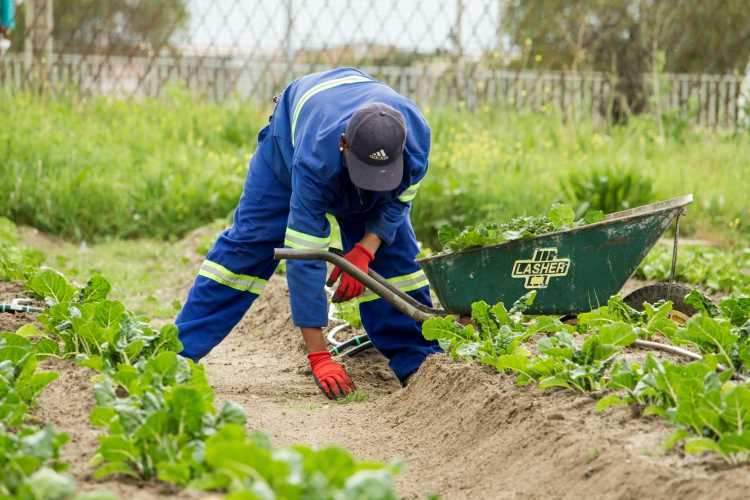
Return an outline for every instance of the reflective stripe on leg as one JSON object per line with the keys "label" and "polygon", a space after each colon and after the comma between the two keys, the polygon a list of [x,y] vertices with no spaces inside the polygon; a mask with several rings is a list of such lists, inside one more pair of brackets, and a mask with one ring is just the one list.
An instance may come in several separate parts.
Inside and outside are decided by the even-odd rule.
{"label": "reflective stripe on leg", "polygon": [[267,284],[267,280],[254,276],[235,273],[220,264],[206,259],[201,266],[198,275],[205,277],[221,284],[240,291],[246,291],[260,295]]}

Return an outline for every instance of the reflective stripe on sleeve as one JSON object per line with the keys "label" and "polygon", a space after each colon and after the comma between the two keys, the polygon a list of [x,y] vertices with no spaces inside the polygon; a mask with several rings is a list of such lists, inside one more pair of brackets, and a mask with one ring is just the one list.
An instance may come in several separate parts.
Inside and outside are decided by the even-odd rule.
{"label": "reflective stripe on sleeve", "polygon": [[218,283],[240,291],[246,291],[257,294],[261,294],[268,281],[255,276],[239,274],[233,272],[221,265],[213,261],[205,260],[202,264],[199,270],[198,275],[208,278]]}
{"label": "reflective stripe on sleeve", "polygon": [[328,250],[330,243],[330,235],[327,237],[319,237],[307,234],[287,227],[284,243],[286,247],[297,249]]}
{"label": "reflective stripe on sleeve", "polygon": [[302,95],[295,105],[291,122],[291,136],[292,146],[295,146],[295,134],[297,122],[302,109],[306,102],[316,94],[320,92],[340,85],[367,82],[372,82],[372,80],[363,76],[355,75],[344,77],[323,82],[314,86]]}
{"label": "reflective stripe on sleeve", "polygon": [[[414,291],[429,285],[427,278],[422,270],[417,271],[406,275],[398,276],[387,279],[387,281],[403,292],[409,292]],[[361,302],[366,302],[379,299],[381,297],[368,289],[358,300]]]}
{"label": "reflective stripe on sleeve", "polygon": [[421,181],[415,183],[410,186],[398,197],[399,201],[404,202],[402,203],[407,203],[411,201],[416,197]]}

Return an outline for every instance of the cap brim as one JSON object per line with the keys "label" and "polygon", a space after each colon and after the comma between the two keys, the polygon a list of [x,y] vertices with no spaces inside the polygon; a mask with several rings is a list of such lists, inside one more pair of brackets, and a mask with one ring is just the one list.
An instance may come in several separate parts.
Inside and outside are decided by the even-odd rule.
{"label": "cap brim", "polygon": [[358,187],[365,190],[374,191],[390,191],[396,189],[400,184],[403,178],[403,155],[400,155],[397,159],[390,163],[383,165],[373,166],[357,159],[355,155],[348,150],[344,150],[344,154],[347,167],[352,182]]}

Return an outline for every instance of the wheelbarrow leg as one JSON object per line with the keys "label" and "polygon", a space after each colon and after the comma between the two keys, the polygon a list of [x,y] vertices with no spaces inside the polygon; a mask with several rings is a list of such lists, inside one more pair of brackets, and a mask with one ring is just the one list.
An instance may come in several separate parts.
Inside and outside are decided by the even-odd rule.
{"label": "wheelbarrow leg", "polygon": [[679,211],[675,219],[675,230],[673,244],[672,260],[668,290],[668,297],[672,296],[671,295],[672,287],[676,279],[677,265],[678,246],[679,240],[679,224],[680,218],[683,212]]}

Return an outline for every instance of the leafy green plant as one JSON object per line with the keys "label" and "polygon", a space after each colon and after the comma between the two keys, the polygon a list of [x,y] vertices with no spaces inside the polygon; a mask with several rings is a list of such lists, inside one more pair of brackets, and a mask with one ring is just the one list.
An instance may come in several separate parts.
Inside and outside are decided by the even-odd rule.
{"label": "leafy green plant", "polygon": [[439,240],[445,251],[456,251],[499,244],[508,241],[539,236],[548,233],[572,228],[600,221],[604,216],[601,211],[592,211],[585,214],[584,218],[576,220],[573,210],[570,206],[562,204],[554,204],[546,215],[518,217],[504,223],[489,223],[466,227],[461,231],[451,226],[443,226],[438,233]]}
{"label": "leafy green plant", "polygon": [[156,331],[147,323],[141,321],[120,302],[107,299],[111,286],[102,276],[93,276],[84,288],[76,288],[61,274],[50,269],[41,269],[28,283],[29,290],[45,300],[51,306],[39,316],[39,320],[45,327],[43,339],[61,344],[59,354],[66,357],[74,357],[81,363],[97,370],[114,369],[121,364],[133,365],[141,358],[146,359],[160,352],[181,350],[176,327],[170,324]]}
{"label": "leafy green plant", "polygon": [[[58,372],[37,371],[38,357],[47,354],[44,344],[38,345],[18,333],[2,332],[0,339],[0,496],[13,496],[18,498],[45,499],[68,498],[74,492],[74,481],[68,476],[58,474],[68,466],[60,457],[60,448],[68,439],[67,434],[58,434],[50,426],[42,429],[27,426],[28,412],[43,389],[58,377]],[[57,494],[49,488],[53,484]],[[24,333],[23,326],[18,332]]]}
{"label": "leafy green plant", "polygon": [[0,421],[0,495],[15,498],[35,498],[33,487],[35,482],[40,479],[40,474],[50,475],[46,470],[63,471],[68,466],[60,459],[60,448],[68,439],[68,435],[55,433],[50,427],[39,429],[32,427],[22,427],[11,433]]}
{"label": "leafy green plant", "polygon": [[552,317],[541,317],[528,325],[523,323],[523,313],[534,301],[537,292],[533,291],[523,296],[508,311],[501,301],[491,308],[485,301],[472,303],[472,324],[460,325],[453,316],[431,318],[424,322],[422,332],[425,339],[438,341],[441,347],[455,359],[475,359],[484,364],[494,365],[500,356],[509,355],[528,355],[521,347],[521,343],[541,331],[547,331],[563,329],[562,323]]}
{"label": "leafy green plant", "polygon": [[649,339],[658,333],[672,340],[677,330],[677,324],[669,318],[673,309],[672,303],[668,301],[655,304],[643,303],[644,311],[636,310],[627,304],[621,296],[615,295],[608,300],[607,304],[589,312],[578,314],[578,330],[582,333],[586,333],[601,326],[618,322],[624,322],[632,326],[638,338]]}
{"label": "leafy green plant", "polygon": [[15,225],[10,221],[4,217],[0,217],[0,280],[23,280],[36,270],[43,260],[43,256],[40,252],[26,248],[19,244],[19,236]]}
{"label": "leafy green plant", "polygon": [[[92,462],[97,468],[95,475],[101,477],[112,474],[124,474],[147,479],[154,477],[185,486],[195,474],[197,463],[194,457],[203,452],[204,440],[225,423],[245,424],[245,414],[235,405],[227,402],[217,416],[213,403],[213,392],[209,387],[202,368],[172,352],[164,352],[145,362],[141,372],[131,366],[124,365],[110,378],[106,376],[96,384],[95,393],[97,405],[91,416],[92,424],[108,429],[108,433],[100,438],[100,446]],[[125,389],[125,396],[119,396],[113,382]]]}
{"label": "leafy green plant", "polygon": [[655,196],[653,186],[653,181],[634,169],[626,168],[607,167],[605,168],[597,168],[584,172],[573,172],[569,174],[563,185],[567,198],[576,205],[576,213],[580,216],[590,210],[599,210],[605,213],[611,213],[649,203],[654,200]]}
{"label": "leafy green plant", "polygon": [[335,310],[334,315],[339,319],[348,323],[352,328],[356,329],[361,328],[362,325],[359,310],[359,303],[356,301],[350,301],[346,302],[342,302],[334,304]]}
{"label": "leafy green plant", "polygon": [[596,333],[587,336],[579,347],[574,337],[568,330],[562,330],[549,337],[543,338],[538,344],[539,356],[527,357],[515,355],[500,357],[494,366],[499,370],[511,370],[519,375],[519,384],[526,384],[532,381],[537,381],[542,389],[557,387],[573,389],[583,392],[598,390],[604,387],[606,373],[615,360],[615,355],[636,339],[636,333],[632,326],[622,322],[614,322],[600,327]]}
{"label": "leafy green plant", "polygon": [[[613,406],[632,405],[639,413],[646,407],[654,406],[659,407],[667,405],[661,398],[666,395],[655,390],[651,384],[642,382],[647,376],[647,371],[638,363],[623,359],[619,359],[613,364],[606,387],[613,392],[605,396],[598,401],[596,407],[597,411],[603,411]],[[646,365],[655,362],[654,358],[649,354],[646,359]]]}
{"label": "leafy green plant", "polygon": [[553,367],[548,375],[538,381],[541,388],[561,387],[575,389],[583,392],[599,390],[603,387],[604,378],[616,355],[622,348],[631,344],[637,337],[631,325],[623,322],[618,322],[600,327],[596,334],[588,335],[580,348],[576,348],[570,335],[564,332],[540,341],[539,349],[544,362],[544,357],[554,362],[550,363]]}
{"label": "leafy green plant", "polygon": [[239,406],[227,401],[218,413],[213,404],[214,394],[208,384],[202,367],[171,352],[163,352],[138,366],[123,365],[110,377],[106,375],[96,385],[97,406],[91,416],[93,424],[107,429],[108,433],[100,438],[100,446],[93,460],[97,478],[113,474],[124,474],[146,479],[156,478],[185,487],[213,490],[226,490],[238,495],[243,492],[286,498],[395,498],[391,476],[398,469],[368,462],[357,463],[348,452],[338,449],[312,450],[299,446],[283,449],[273,449],[266,436],[258,433],[248,435],[244,428],[246,416]]}
{"label": "leafy green plant", "polygon": [[[357,498],[396,499],[392,478],[398,467],[357,461],[345,450],[331,449],[316,451],[303,447],[273,450],[260,435],[245,435],[245,412],[234,403],[226,402],[218,412],[214,405],[214,392],[208,384],[203,368],[176,354],[181,348],[175,326],[166,326],[157,332],[118,302],[107,299],[111,287],[103,277],[95,276],[83,287],[76,287],[58,272],[43,268],[29,279],[26,287],[50,306],[39,318],[44,330],[28,325],[23,332],[34,339],[46,355],[73,357],[81,364],[99,372],[95,389],[96,405],[91,415],[92,424],[107,431],[99,437],[100,445],[92,461],[96,476],[127,475],[142,479],[157,479],[184,487],[230,491],[232,496],[240,498],[251,496],[294,498]],[[31,342],[19,335],[7,334],[1,348],[17,357],[26,355],[21,347],[30,348]],[[45,380],[31,378],[26,392],[38,391]],[[221,440],[216,436],[231,436],[231,443]]]}
{"label": "leafy green plant", "polygon": [[50,383],[58,377],[58,373],[46,371],[36,371],[38,350],[36,346],[29,340],[17,334],[6,332],[0,334],[0,421],[10,426],[20,426],[24,421],[28,410],[39,393]]}
{"label": "leafy green plant", "polygon": [[[76,488],[74,479],[47,467],[43,467],[38,470],[29,476],[20,492],[19,496],[23,498],[32,498],[35,500],[64,500],[73,498]],[[78,496],[73,500],[79,500]]]}
{"label": "leafy green plant", "polygon": [[384,466],[375,463],[355,461],[347,451],[335,447],[316,450],[301,446],[273,449],[267,436],[256,433],[248,435],[242,426],[231,424],[225,426],[205,442],[205,472],[191,483],[192,487],[210,490],[227,490],[231,492],[229,498],[271,498],[275,496],[292,500],[306,498],[392,500],[396,499],[392,477],[398,470],[398,466]]}
{"label": "leafy green plant", "polygon": [[750,457],[750,425],[746,419],[750,412],[750,387],[745,383],[739,384],[730,381],[732,371],[717,372],[716,357],[708,356],[703,360],[681,365],[669,362],[660,362],[649,356],[645,363],[642,376],[634,388],[634,392],[651,396],[647,412],[662,416],[678,427],[665,445],[670,448],[683,441],[685,452],[692,453],[715,452],[732,464],[746,462]]}

